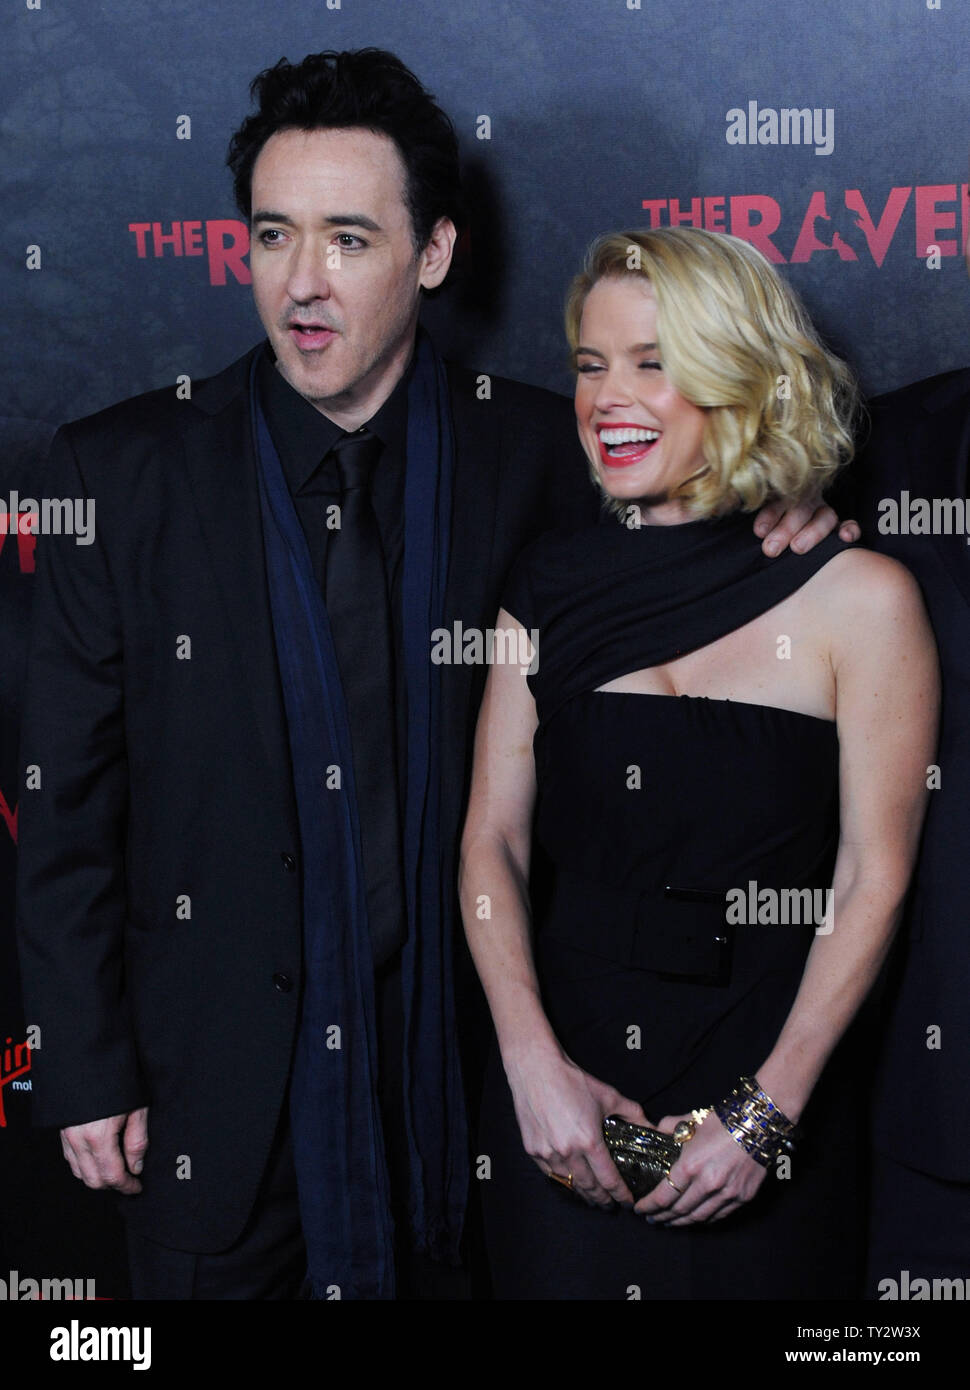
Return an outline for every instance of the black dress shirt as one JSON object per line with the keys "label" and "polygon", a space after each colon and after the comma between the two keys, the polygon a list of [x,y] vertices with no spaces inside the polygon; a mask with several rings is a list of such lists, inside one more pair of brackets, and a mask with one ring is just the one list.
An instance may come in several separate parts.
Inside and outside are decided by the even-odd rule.
{"label": "black dress shirt", "polygon": [[[275,356],[267,342],[258,364],[258,386],[265,416],[308,546],[315,577],[325,598],[326,550],[332,531],[327,525],[329,508],[340,502],[341,484],[332,448],[347,433],[298,393],[275,367]],[[396,748],[391,762],[395,772],[400,822],[403,827],[407,745],[407,703],[403,649],[403,611],[404,509],[409,367],[377,413],[366,423],[368,430],[381,440],[383,448],[371,482],[371,501],[378,525],[388,580],[394,665],[394,690],[388,694],[395,712]],[[347,709],[354,739],[368,734],[368,710]],[[405,907],[402,901],[400,939],[406,934]],[[359,806],[362,820],[368,813],[368,806]],[[401,861],[400,880],[405,880]]]}

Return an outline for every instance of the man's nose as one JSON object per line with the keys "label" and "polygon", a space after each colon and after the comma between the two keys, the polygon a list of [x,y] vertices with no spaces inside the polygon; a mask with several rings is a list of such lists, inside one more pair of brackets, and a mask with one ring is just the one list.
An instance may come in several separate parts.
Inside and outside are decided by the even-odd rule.
{"label": "man's nose", "polygon": [[331,278],[336,269],[328,263],[328,248],[315,245],[308,239],[296,249],[290,264],[286,290],[293,302],[306,303],[316,299],[328,299],[331,292]]}

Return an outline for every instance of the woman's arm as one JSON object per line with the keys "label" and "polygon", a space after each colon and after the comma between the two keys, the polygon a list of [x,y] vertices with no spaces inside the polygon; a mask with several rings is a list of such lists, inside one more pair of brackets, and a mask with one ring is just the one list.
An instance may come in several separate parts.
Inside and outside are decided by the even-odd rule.
{"label": "woman's arm", "polygon": [[836,714],[840,744],[840,841],[833,882],[834,912],[825,934],[816,935],[796,1001],[774,1049],[759,1071],[763,1087],[796,1122],[830,1054],[868,993],[885,959],[899,921],[917,853],[928,796],[928,771],[935,758],[939,709],[939,672],[935,643],[917,583],[905,569],[889,558],[863,552],[856,555],[845,607],[840,614],[832,652],[837,694]]}
{"label": "woman's arm", "polygon": [[[610,1158],[600,1131],[604,1115],[617,1112],[638,1123],[647,1123],[641,1107],[578,1068],[562,1051],[543,1009],[531,949],[531,921],[527,887],[531,846],[531,826],[536,790],[532,745],[536,724],[535,704],[519,665],[494,664],[490,669],[477,728],[469,807],[462,841],[459,890],[467,940],[489,1002],[525,1148],[544,1172],[572,1177],[575,1190],[591,1201],[608,1207],[614,1199],[630,1204],[633,1200]],[[500,610],[497,627],[521,627],[505,610]]]}
{"label": "woman's arm", "polygon": [[[935,644],[917,584],[910,574],[893,560],[866,552],[855,552],[822,598],[830,614],[830,658],[836,686],[836,715],[840,746],[840,841],[833,882],[833,914],[811,946],[799,991],[775,1046],[756,1072],[761,1087],[790,1119],[797,1122],[828,1059],[870,989],[884,961],[897,926],[915,860],[927,796],[927,771],[935,755],[939,698],[939,678]],[[674,1224],[721,1218],[753,1195],[766,1174],[712,1115],[686,1147],[670,1178],[686,1191],[681,1198],[665,1184],[636,1207],[639,1213]]]}

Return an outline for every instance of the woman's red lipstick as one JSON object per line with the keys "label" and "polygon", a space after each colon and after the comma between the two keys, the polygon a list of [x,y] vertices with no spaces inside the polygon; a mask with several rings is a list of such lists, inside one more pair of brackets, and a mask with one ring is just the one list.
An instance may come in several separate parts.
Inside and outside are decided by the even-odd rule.
{"label": "woman's red lipstick", "polygon": [[661,438],[661,431],[631,422],[618,421],[610,424],[597,426],[597,436],[601,461],[606,468],[615,469],[630,467],[643,460]]}

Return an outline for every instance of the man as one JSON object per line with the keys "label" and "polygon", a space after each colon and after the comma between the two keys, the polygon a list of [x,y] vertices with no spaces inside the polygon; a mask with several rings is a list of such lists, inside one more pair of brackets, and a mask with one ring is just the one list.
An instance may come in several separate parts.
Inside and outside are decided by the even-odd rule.
{"label": "man", "polygon": [[[48,542],[40,556],[24,728],[19,914],[28,1015],[43,1028],[34,1118],[60,1127],[66,1159],[82,1181],[124,1193],[135,1294],[144,1297],[289,1297],[308,1262],[312,1297],[378,1297],[427,1289],[409,1256],[454,1257],[468,1182],[451,987],[455,860],[483,665],[465,664],[459,638],[450,664],[429,660],[435,634],[488,629],[512,558],[541,527],[590,520],[594,503],[568,402],[549,393],[443,366],[417,324],[420,295],[444,282],[461,217],[456,139],[447,118],[395,57],[370,49],[278,64],[255,81],[256,106],[229,148],[238,201],[252,226],[253,294],[269,340],[179,401],[163,389],[69,426],[56,437],[46,488],[54,495],[97,497],[97,542],[85,549]],[[787,517],[773,538],[783,546],[812,509]],[[834,517],[825,510],[806,531],[803,545],[829,531]]]}
{"label": "man", "polygon": [[[942,675],[942,712],[937,767],[927,769],[927,784],[932,790],[906,921],[888,979],[889,1012],[876,1093],[869,1291],[874,1298],[930,1297],[934,1280],[966,1279],[970,1271],[970,1114],[966,1103],[970,1058],[970,956],[965,905],[970,887],[968,787],[970,783],[970,744],[967,717],[970,690],[970,534],[964,508],[970,506],[970,371],[962,369],[911,384],[873,402],[873,426],[864,454],[855,467],[853,513],[861,519],[864,543],[900,559],[919,580],[937,639]],[[928,1279],[927,1291],[917,1294],[915,1280]]]}

